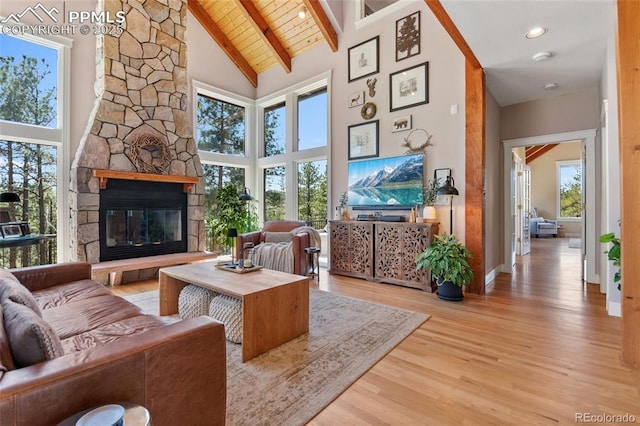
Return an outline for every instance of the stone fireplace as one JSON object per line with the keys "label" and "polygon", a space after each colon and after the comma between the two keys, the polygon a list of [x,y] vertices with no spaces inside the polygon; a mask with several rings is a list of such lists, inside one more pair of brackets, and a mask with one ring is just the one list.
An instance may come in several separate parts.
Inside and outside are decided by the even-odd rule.
{"label": "stone fireplace", "polygon": [[[113,15],[119,11],[124,11],[126,16],[122,34],[98,36],[96,49],[97,73],[95,88],[97,98],[72,166],[70,191],[71,219],[71,242],[75,260],[96,263],[101,259],[100,224],[101,185],[105,189],[112,179],[137,181],[174,182],[184,176],[196,184],[183,185],[186,195],[186,252],[203,251],[205,242],[202,171],[193,134],[191,119],[188,110],[190,100],[186,68],[186,0],[100,0],[97,8]],[[102,176],[108,171],[113,172],[107,180]],[[138,197],[145,197],[144,185]]]}

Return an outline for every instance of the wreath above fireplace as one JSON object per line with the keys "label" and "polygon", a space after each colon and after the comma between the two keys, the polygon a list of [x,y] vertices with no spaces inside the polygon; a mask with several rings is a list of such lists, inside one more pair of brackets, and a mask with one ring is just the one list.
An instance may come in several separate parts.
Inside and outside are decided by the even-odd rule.
{"label": "wreath above fireplace", "polygon": [[162,174],[167,168],[171,161],[170,154],[167,145],[157,137],[147,134],[138,136],[129,146],[129,157],[139,172]]}

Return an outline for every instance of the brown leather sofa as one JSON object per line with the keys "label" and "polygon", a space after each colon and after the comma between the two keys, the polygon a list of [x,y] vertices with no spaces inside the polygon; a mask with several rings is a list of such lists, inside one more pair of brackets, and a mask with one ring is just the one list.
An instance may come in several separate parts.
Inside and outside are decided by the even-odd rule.
{"label": "brown leather sofa", "polygon": [[[91,265],[87,263],[69,263],[0,271],[0,402],[0,425],[52,425],[88,408],[110,403],[130,402],[144,406],[149,410],[154,426],[171,425],[221,425],[225,423],[226,405],[226,345],[223,325],[208,317],[202,317],[171,323],[160,317],[144,314],[138,307],[115,295],[102,285],[91,280]],[[36,337],[37,343],[30,342],[25,336]],[[34,299],[38,307],[32,305]]]}
{"label": "brown leather sofa", "polygon": [[[262,230],[252,232],[243,234],[237,237],[236,244],[236,257],[239,259],[244,258],[241,251],[245,243],[250,242],[255,246],[268,241],[268,233],[287,233],[299,227],[303,227],[307,224],[303,221],[285,220],[266,221]],[[292,274],[305,275],[308,268],[308,256],[304,249],[311,246],[309,233],[301,232],[291,237],[294,264]]]}

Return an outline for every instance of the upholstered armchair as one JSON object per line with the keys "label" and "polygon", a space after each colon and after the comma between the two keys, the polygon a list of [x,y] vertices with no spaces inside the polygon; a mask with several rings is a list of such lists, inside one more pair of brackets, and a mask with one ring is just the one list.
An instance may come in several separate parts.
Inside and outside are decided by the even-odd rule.
{"label": "upholstered armchair", "polygon": [[256,247],[263,244],[291,243],[291,248],[293,256],[293,267],[292,271],[284,271],[299,275],[305,275],[308,269],[308,256],[304,249],[313,245],[309,232],[299,232],[295,234],[291,232],[306,225],[303,221],[284,220],[266,221],[262,230],[252,232],[243,234],[237,237],[236,244],[236,256],[238,259],[243,258],[242,251],[244,243],[251,242]]}
{"label": "upholstered armchair", "polygon": [[558,230],[558,225],[556,220],[546,219],[539,217],[532,217],[530,220],[530,233],[537,238],[541,235],[550,235],[557,238]]}

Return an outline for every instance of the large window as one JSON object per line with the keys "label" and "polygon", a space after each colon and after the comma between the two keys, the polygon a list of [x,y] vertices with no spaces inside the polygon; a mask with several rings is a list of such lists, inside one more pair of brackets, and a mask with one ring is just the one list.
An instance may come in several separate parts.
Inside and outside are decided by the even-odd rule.
{"label": "large window", "polygon": [[207,238],[206,249],[226,253],[230,252],[233,240],[227,237],[229,229],[236,229],[239,234],[256,229],[255,202],[246,202],[239,199],[245,188],[251,186],[253,160],[250,154],[252,150],[246,142],[250,139],[252,101],[194,81],[196,104],[196,118],[195,135],[204,178],[204,203]]}
{"label": "large window", "polygon": [[285,179],[285,166],[276,166],[264,169],[264,195],[264,220],[281,220],[285,219],[286,190]]}
{"label": "large window", "polygon": [[319,147],[327,146],[327,92],[326,88],[322,88],[311,93],[298,96],[298,150],[304,150]]}
{"label": "large window", "polygon": [[69,233],[66,203],[61,195],[67,191],[69,166],[63,149],[68,141],[63,130],[68,119],[64,114],[65,98],[63,94],[68,78],[64,65],[70,42],[64,39],[42,40],[35,37],[21,38],[0,34],[0,124],[0,188],[4,191],[17,192],[21,202],[0,206],[4,212],[3,219],[27,222],[31,234],[51,234],[44,244],[24,248],[3,250],[2,257],[2,267],[13,267],[52,263],[69,259],[69,254],[57,249],[66,246],[66,237]]}
{"label": "large window", "polygon": [[281,103],[264,109],[264,148],[265,156],[271,156],[283,154],[285,152],[286,136],[286,115],[285,104]]}
{"label": "large window", "polygon": [[197,115],[197,144],[199,150],[230,155],[245,155],[245,107],[208,96],[202,94],[198,94]]}
{"label": "large window", "polygon": [[298,218],[305,221],[310,225],[316,228],[322,228],[326,225],[327,205],[327,160],[322,161],[304,162],[298,164]]}
{"label": "large window", "polygon": [[579,219],[582,215],[582,170],[580,160],[574,160],[570,161],[557,161],[557,200],[558,212],[557,217],[560,219]]}
{"label": "large window", "polygon": [[263,177],[261,195],[264,200],[263,220],[288,219],[303,220],[318,228],[325,227],[327,216],[327,189],[328,185],[327,162],[329,147],[329,96],[328,83],[331,77],[328,73],[323,76],[287,89],[257,101],[262,113],[262,132],[263,150],[257,162]]}

